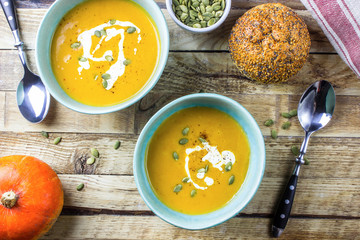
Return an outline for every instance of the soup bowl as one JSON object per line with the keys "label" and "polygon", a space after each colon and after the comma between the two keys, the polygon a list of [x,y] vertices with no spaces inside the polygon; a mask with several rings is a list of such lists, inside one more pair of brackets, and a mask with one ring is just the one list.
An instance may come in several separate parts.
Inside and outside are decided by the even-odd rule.
{"label": "soup bowl", "polygon": [[36,43],[36,61],[40,77],[51,95],[59,102],[70,109],[80,112],[90,114],[102,114],[112,112],[123,109],[135,103],[143,97],[155,86],[161,75],[166,64],[169,50],[169,34],[166,22],[163,14],[157,4],[152,0],[128,0],[138,4],[148,13],[153,20],[158,32],[159,44],[159,51],[158,62],[151,77],[141,89],[133,96],[117,104],[109,106],[99,106],[101,107],[87,105],[79,102],[70,97],[62,88],[57,81],[51,65],[51,47],[53,37],[59,23],[66,14],[75,7],[88,0],[74,0],[70,1],[66,0],[57,0],[48,10],[41,23],[37,34]]}
{"label": "soup bowl", "polygon": [[[219,224],[231,218],[237,214],[248,204],[255,194],[261,182],[264,173],[265,165],[265,146],[262,134],[255,120],[247,110],[237,102],[227,97],[216,94],[204,93],[199,93],[182,97],[168,104],[157,112],[147,123],[143,129],[139,137],[135,148],[133,169],[136,185],[141,196],[149,208],[158,216],[167,222],[179,227],[187,229],[196,230],[208,228]],[[180,110],[197,106],[208,107],[217,109],[228,114],[235,119],[243,129],[248,139],[250,149],[249,164],[248,170],[243,184],[231,200],[219,209],[206,214],[194,215],[184,214],[176,211],[168,207],[158,199],[151,186],[148,176],[146,166],[146,157],[149,143],[154,133],[163,122],[169,117]]]}

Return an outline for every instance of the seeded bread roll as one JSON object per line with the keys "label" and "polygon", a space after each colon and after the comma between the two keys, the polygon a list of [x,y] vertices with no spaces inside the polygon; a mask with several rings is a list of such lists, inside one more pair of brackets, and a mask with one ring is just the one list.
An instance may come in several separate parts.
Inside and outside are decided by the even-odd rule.
{"label": "seeded bread roll", "polygon": [[244,77],[264,83],[271,83],[284,82],[297,73],[303,66],[308,56],[311,42],[307,27],[303,20],[291,9],[279,3],[261,4],[251,9],[238,19],[231,32],[229,40],[229,47],[232,59]]}

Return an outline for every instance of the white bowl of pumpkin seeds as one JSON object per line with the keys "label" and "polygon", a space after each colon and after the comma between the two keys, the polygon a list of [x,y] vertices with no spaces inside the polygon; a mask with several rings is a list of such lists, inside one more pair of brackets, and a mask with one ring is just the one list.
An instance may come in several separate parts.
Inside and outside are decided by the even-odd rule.
{"label": "white bowl of pumpkin seeds", "polygon": [[209,32],[214,30],[218,27],[224,22],[228,15],[230,11],[231,5],[231,0],[166,0],[166,6],[169,14],[174,21],[182,28],[195,33],[204,33]]}

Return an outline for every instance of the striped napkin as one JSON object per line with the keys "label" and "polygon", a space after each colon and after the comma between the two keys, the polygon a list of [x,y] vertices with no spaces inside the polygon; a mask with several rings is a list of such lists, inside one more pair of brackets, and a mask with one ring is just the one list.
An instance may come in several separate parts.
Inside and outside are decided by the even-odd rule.
{"label": "striped napkin", "polygon": [[301,0],[305,6],[312,14],[337,52],[353,71],[360,77],[360,0]]}

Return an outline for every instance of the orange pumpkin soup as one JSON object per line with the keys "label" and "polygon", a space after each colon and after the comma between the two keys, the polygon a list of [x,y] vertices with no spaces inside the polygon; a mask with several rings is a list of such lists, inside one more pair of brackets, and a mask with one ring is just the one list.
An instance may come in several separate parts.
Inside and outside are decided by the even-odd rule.
{"label": "orange pumpkin soup", "polygon": [[146,167],[148,178],[157,197],[167,206],[179,212],[187,214],[203,214],[219,209],[232,199],[243,183],[247,172],[249,163],[250,149],[247,137],[240,125],[229,115],[216,109],[205,107],[192,107],[180,111],[172,115],[161,124],[152,137],[147,148]]}
{"label": "orange pumpkin soup", "polygon": [[51,50],[51,58],[53,71],[58,82],[65,92],[75,100],[84,104],[94,106],[111,106],[122,102],[132,97],[143,88],[151,77],[157,64],[159,55],[159,42],[158,33],[153,21],[146,11],[140,6],[130,0],[89,0],[80,4],[66,14],[59,24],[53,38]]}

